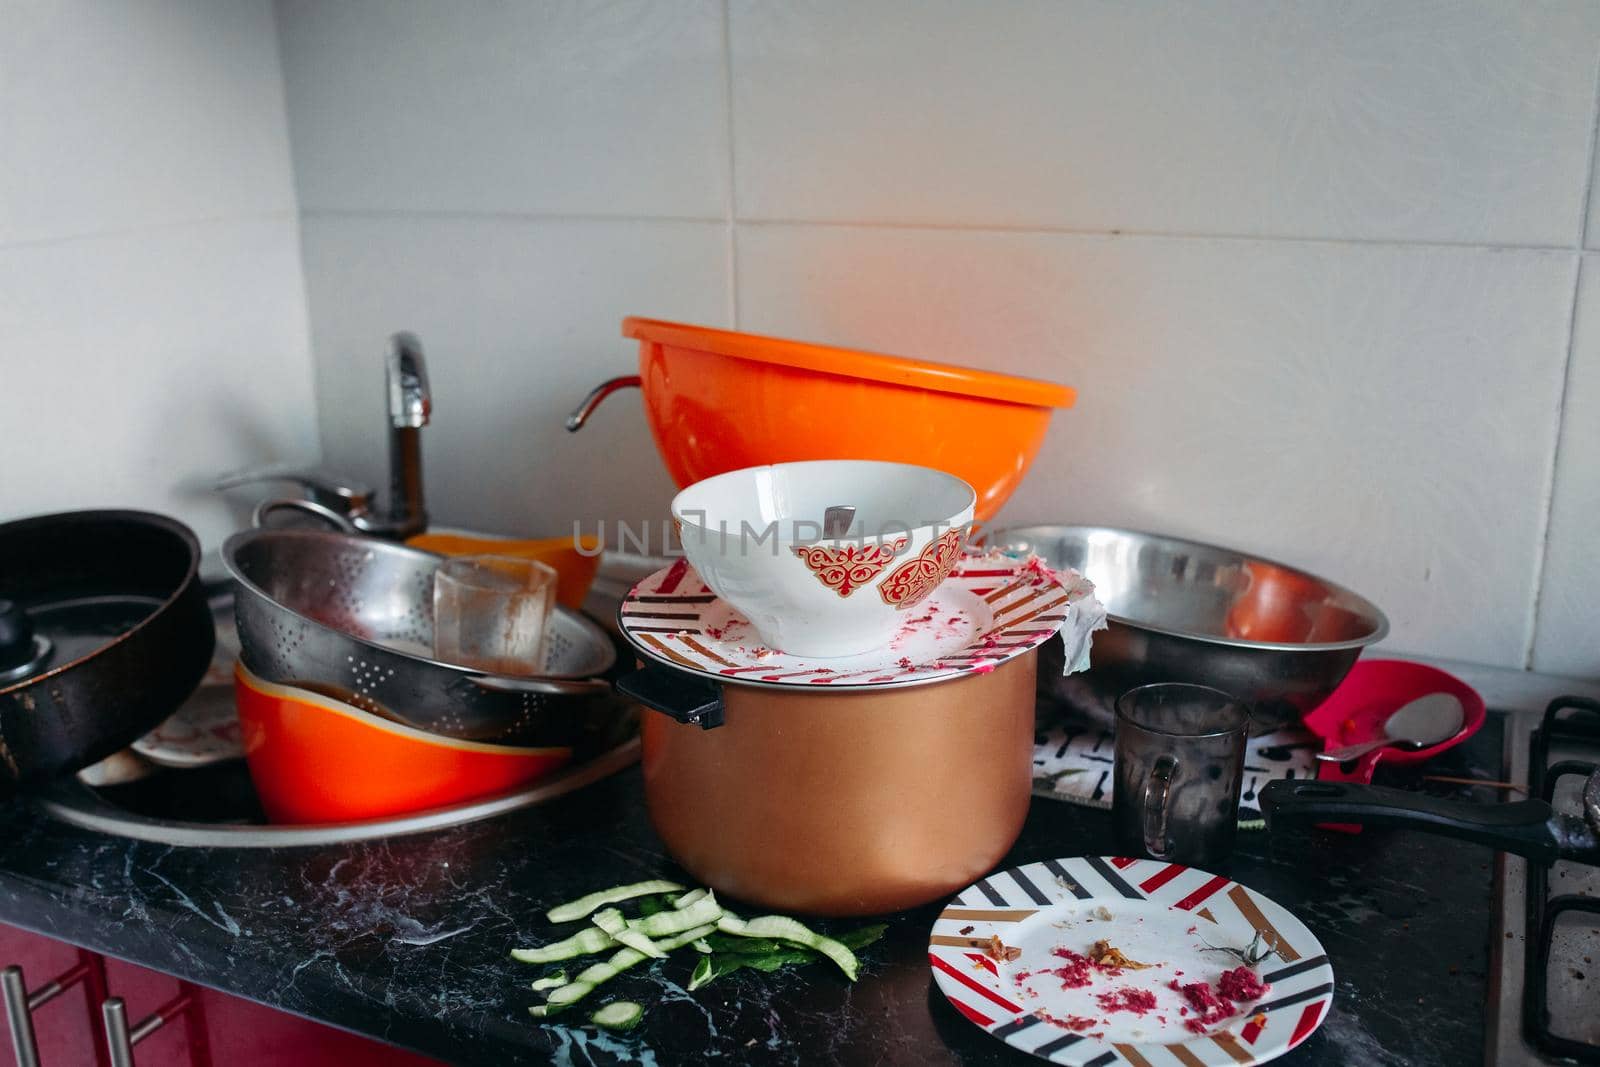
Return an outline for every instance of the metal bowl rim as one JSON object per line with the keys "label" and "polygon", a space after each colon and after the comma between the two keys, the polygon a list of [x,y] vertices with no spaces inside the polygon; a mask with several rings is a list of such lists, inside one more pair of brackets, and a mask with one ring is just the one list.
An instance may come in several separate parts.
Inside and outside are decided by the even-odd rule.
{"label": "metal bowl rim", "polygon": [[590,638],[609,651],[609,660],[603,668],[594,672],[547,672],[530,676],[509,676],[496,674],[398,650],[390,646],[364,638],[306,615],[273,597],[243,573],[236,560],[237,553],[249,544],[269,536],[342,543],[358,541],[366,547],[420,560],[440,561],[449,557],[397,543],[331,531],[284,529],[247,529],[231,535],[224,544],[221,553],[223,562],[230,575],[242,587],[272,606],[318,629],[332,633],[375,652],[403,658],[425,666],[455,673],[470,678],[507,678],[513,680],[525,680],[529,678],[580,679],[598,677],[615,666],[615,647],[603,629],[581,612],[556,604],[553,610],[571,620]]}
{"label": "metal bowl rim", "polygon": [[[1031,531],[1100,531],[1168,542],[1232,555],[1248,562],[1264,563],[1312,580],[1356,602],[1373,621],[1374,629],[1365,636],[1334,642],[1267,642],[1225,637],[1152,624],[1108,611],[1107,620],[1132,629],[1218,646],[1253,651],[1305,652],[1309,653],[1358,650],[1382,640],[1388,635],[1390,627],[1385,613],[1370,600],[1345,586],[1295,566],[1270,558],[1206,542],[1149,531],[1102,525],[1070,524],[1040,524],[999,529],[995,532],[1009,538],[1028,535]],[[1004,541],[995,543],[1004,547]]]}

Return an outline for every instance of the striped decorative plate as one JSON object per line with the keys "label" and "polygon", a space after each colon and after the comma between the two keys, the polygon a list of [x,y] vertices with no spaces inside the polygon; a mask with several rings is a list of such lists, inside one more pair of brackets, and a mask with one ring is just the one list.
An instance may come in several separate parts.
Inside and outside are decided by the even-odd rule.
{"label": "striped decorative plate", "polygon": [[[1322,1022],[1333,998],[1333,973],[1324,950],[1307,928],[1280,905],[1222,876],[1161,861],[1090,857],[1044,861],[993,874],[959,894],[941,913],[933,928],[928,952],[934,979],[954,1007],[971,1021],[1014,1047],[1054,1063],[1096,1067],[1121,1063],[1137,1067],[1217,1067],[1264,1063],[1299,1045]],[[1237,971],[1224,983],[1223,974],[1244,965],[1225,948],[1247,951],[1258,936],[1277,951],[1246,971],[1267,984],[1266,990],[1242,988]],[[1004,949],[994,957],[994,937]]]}
{"label": "striped decorative plate", "polygon": [[[845,690],[925,684],[974,672],[985,672],[1040,645],[1059,630],[1072,609],[1072,596],[1092,596],[1092,589],[1070,572],[1058,576],[1031,559],[968,556],[924,602],[913,608],[888,648],[852,656],[809,660],[762,647],[746,617],[712,594],[684,559],[636,584],[618,610],[621,632],[643,656],[720,681],[767,686],[826,686]],[[1084,591],[1072,595],[1062,578]]]}

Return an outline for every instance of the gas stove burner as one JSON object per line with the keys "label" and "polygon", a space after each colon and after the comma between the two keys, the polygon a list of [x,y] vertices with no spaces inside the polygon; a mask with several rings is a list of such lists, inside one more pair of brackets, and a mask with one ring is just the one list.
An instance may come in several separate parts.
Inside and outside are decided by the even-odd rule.
{"label": "gas stove burner", "polygon": [[[1600,1022],[1593,1011],[1593,993],[1587,993],[1600,978],[1584,969],[1600,947],[1600,905],[1600,871],[1594,864],[1565,860],[1549,866],[1533,863],[1526,864],[1526,936],[1522,1018],[1524,1038],[1542,1053],[1580,1063],[1600,1063]],[[1556,808],[1600,825],[1600,784],[1595,757],[1600,757],[1600,701],[1571,697],[1551,702],[1530,741],[1529,794],[1541,798]],[[1551,895],[1552,885],[1578,890]]]}

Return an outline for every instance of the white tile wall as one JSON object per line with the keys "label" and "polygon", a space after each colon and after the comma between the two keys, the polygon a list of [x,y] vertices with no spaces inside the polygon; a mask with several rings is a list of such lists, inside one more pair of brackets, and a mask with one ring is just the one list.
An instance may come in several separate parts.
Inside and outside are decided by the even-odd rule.
{"label": "white tile wall", "polygon": [[36,245],[0,247],[0,291],[6,294],[0,318],[0,346],[7,370],[0,394],[0,419],[11,442],[0,484],[5,517],[85,507],[134,506],[170,513],[192,524],[206,545],[215,545],[240,524],[241,514],[206,486],[221,472],[271,460],[304,461],[315,457],[315,416],[295,229],[285,221],[250,220],[156,229]]}
{"label": "white tile wall", "polygon": [[489,218],[313,216],[305,221],[304,248],[317,363],[322,436],[330,461],[379,487],[387,483],[383,359],[388,335],[401,327],[418,333],[425,346],[434,401],[433,423],[423,432],[426,487],[431,511],[444,524],[533,536],[567,534],[578,517],[592,533],[595,520],[639,522],[664,518],[673,489],[650,439],[636,390],[613,395],[578,435],[565,432],[563,418],[593,386],[610,377],[637,372],[636,343],[622,339],[618,322],[623,311],[726,324],[726,240],[723,226],[708,223],[504,220]]}
{"label": "white tile wall", "polygon": [[1583,260],[1551,512],[1546,576],[1540,597],[1532,667],[1539,671],[1600,678],[1600,257],[1586,255]]}
{"label": "white tile wall", "polygon": [[278,1],[319,374],[321,424],[329,461],[382,480],[379,353],[389,330],[416,328],[430,345],[439,410],[427,450],[434,506],[442,521],[533,533],[563,530],[572,517],[660,515],[670,492],[632,397],[617,397],[577,439],[557,429],[560,414],[592,382],[631,365],[615,323],[630,312],[723,323],[1063,379],[1082,390],[1078,408],[1062,414],[1006,519],[1095,518],[1214,538],[1304,564],[1368,592],[1391,613],[1396,650],[1600,675],[1580,629],[1599,580],[1583,532],[1600,526],[1600,493],[1586,493],[1591,413],[1583,316],[1550,515],[1579,251],[1592,201],[1600,6],[1587,0],[1314,3],[887,0],[697,0],[691,3],[542,4]]}
{"label": "white tile wall", "polygon": [[295,208],[277,50],[268,0],[166,0],[133,4],[80,0],[6,0],[0,19],[0,243],[43,240],[179,222],[292,213]]}
{"label": "white tile wall", "polygon": [[721,4],[716,0],[502,3],[419,0],[288,0],[279,7],[301,204],[308,210],[328,209],[723,217],[728,186]]}
{"label": "white tile wall", "polygon": [[0,421],[7,443],[0,469],[0,518],[82,507],[131,506],[168,512],[192,524],[208,546],[218,543],[241,519],[237,506],[201,488],[219,471],[264,461],[314,459],[317,451],[310,360],[287,134],[272,12],[267,0],[167,0],[130,4],[61,0],[48,2],[0,2],[0,368]]}
{"label": "white tile wall", "polygon": [[1600,27],[1600,6],[1587,0],[1541,4],[1368,0],[1330,5],[1322,0],[1120,3],[1091,0],[895,0],[731,0],[737,200],[744,217],[1058,227],[1073,229],[1568,245],[1581,214]]}
{"label": "white tile wall", "polygon": [[1549,461],[1566,344],[1565,322],[1574,254],[1277,242],[1177,240],[760,225],[741,229],[738,260],[743,324],[750,328],[1049,377],[1079,388],[1077,407],[1059,414],[1028,478],[998,522],[1095,522],[1174,532],[1291,560],[1350,584],[1380,603],[1392,617],[1394,646],[1412,651],[1520,667],[1542,528],[1543,469]]}

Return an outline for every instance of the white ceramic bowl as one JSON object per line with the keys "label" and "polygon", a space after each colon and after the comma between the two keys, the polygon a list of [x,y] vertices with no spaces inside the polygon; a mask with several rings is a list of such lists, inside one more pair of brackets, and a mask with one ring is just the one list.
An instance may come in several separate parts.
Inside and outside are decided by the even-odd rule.
{"label": "white ceramic bowl", "polygon": [[[878,461],[824,460],[746,468],[705,479],[681,491],[671,505],[687,558],[711,590],[749,618],[764,645],[789,654],[822,658],[857,654],[887,645],[915,606],[947,576],[960,554],[974,515],[975,493],[969,484],[950,474],[919,466]],[[846,538],[824,541],[821,536],[824,513],[830,506],[854,506],[855,518]]]}

